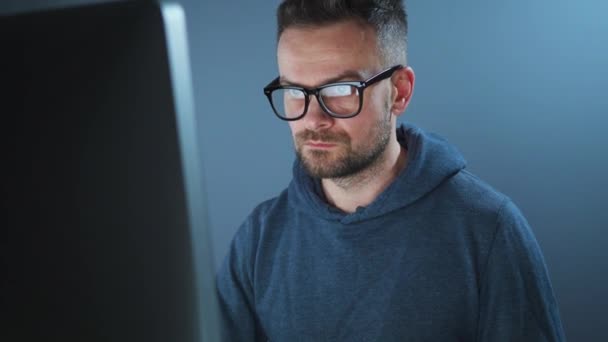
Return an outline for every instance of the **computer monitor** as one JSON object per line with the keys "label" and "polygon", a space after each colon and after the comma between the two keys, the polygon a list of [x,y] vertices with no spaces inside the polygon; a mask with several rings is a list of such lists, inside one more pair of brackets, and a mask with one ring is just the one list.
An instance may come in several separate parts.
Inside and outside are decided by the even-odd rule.
{"label": "computer monitor", "polygon": [[149,1],[124,1],[0,17],[0,178],[2,213],[0,220],[0,309],[4,316],[0,330],[0,341],[216,341],[219,337],[213,266],[201,161],[191,85],[184,14],[180,6]]}

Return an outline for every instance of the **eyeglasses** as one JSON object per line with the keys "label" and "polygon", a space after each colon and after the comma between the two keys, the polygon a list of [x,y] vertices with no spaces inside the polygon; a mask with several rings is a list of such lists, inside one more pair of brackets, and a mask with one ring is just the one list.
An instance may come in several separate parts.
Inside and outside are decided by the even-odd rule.
{"label": "eyeglasses", "polygon": [[402,65],[396,65],[373,76],[365,81],[355,81],[331,83],[312,89],[288,85],[281,85],[279,82],[279,76],[275,79],[264,88],[264,93],[268,99],[273,110],[277,117],[283,120],[290,121],[294,121],[302,118],[307,112],[310,102],[310,95],[314,95],[323,110],[332,117],[344,119],[354,117],[360,113],[363,105],[363,93],[366,88],[374,84],[390,77],[395,71],[405,67]]}

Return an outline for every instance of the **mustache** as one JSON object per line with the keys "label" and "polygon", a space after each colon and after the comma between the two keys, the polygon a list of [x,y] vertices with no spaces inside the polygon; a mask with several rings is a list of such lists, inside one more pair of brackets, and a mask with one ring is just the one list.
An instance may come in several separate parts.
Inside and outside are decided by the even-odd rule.
{"label": "mustache", "polygon": [[303,142],[311,140],[316,141],[335,143],[343,143],[348,144],[350,141],[350,137],[344,132],[315,131],[309,130],[305,130],[296,134],[296,140],[299,142]]}

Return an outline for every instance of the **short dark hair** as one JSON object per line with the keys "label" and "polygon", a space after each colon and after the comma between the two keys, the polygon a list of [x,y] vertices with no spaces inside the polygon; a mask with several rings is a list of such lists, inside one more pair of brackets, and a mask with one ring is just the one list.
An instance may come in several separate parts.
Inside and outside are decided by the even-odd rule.
{"label": "short dark hair", "polygon": [[278,24],[277,41],[286,28],[293,27],[305,27],[326,25],[347,20],[355,20],[372,27],[376,31],[379,52],[382,61],[386,66],[398,64],[407,65],[407,37],[408,29],[406,11],[402,0],[283,0],[277,11],[277,20]]}

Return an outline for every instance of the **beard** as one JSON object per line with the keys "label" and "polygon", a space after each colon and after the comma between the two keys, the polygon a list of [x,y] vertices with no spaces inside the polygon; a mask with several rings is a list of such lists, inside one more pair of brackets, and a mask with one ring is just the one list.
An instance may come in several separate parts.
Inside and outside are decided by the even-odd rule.
{"label": "beard", "polygon": [[[313,131],[307,130],[297,133],[295,137],[296,153],[298,159],[311,177],[333,179],[345,178],[353,176],[373,167],[383,154],[387,147],[391,136],[391,121],[383,116],[378,119],[365,140],[370,142],[369,144],[358,148],[353,147],[350,136],[345,132]],[[311,140],[335,144],[337,146],[329,150],[319,150],[313,149],[305,150],[305,143]]]}

